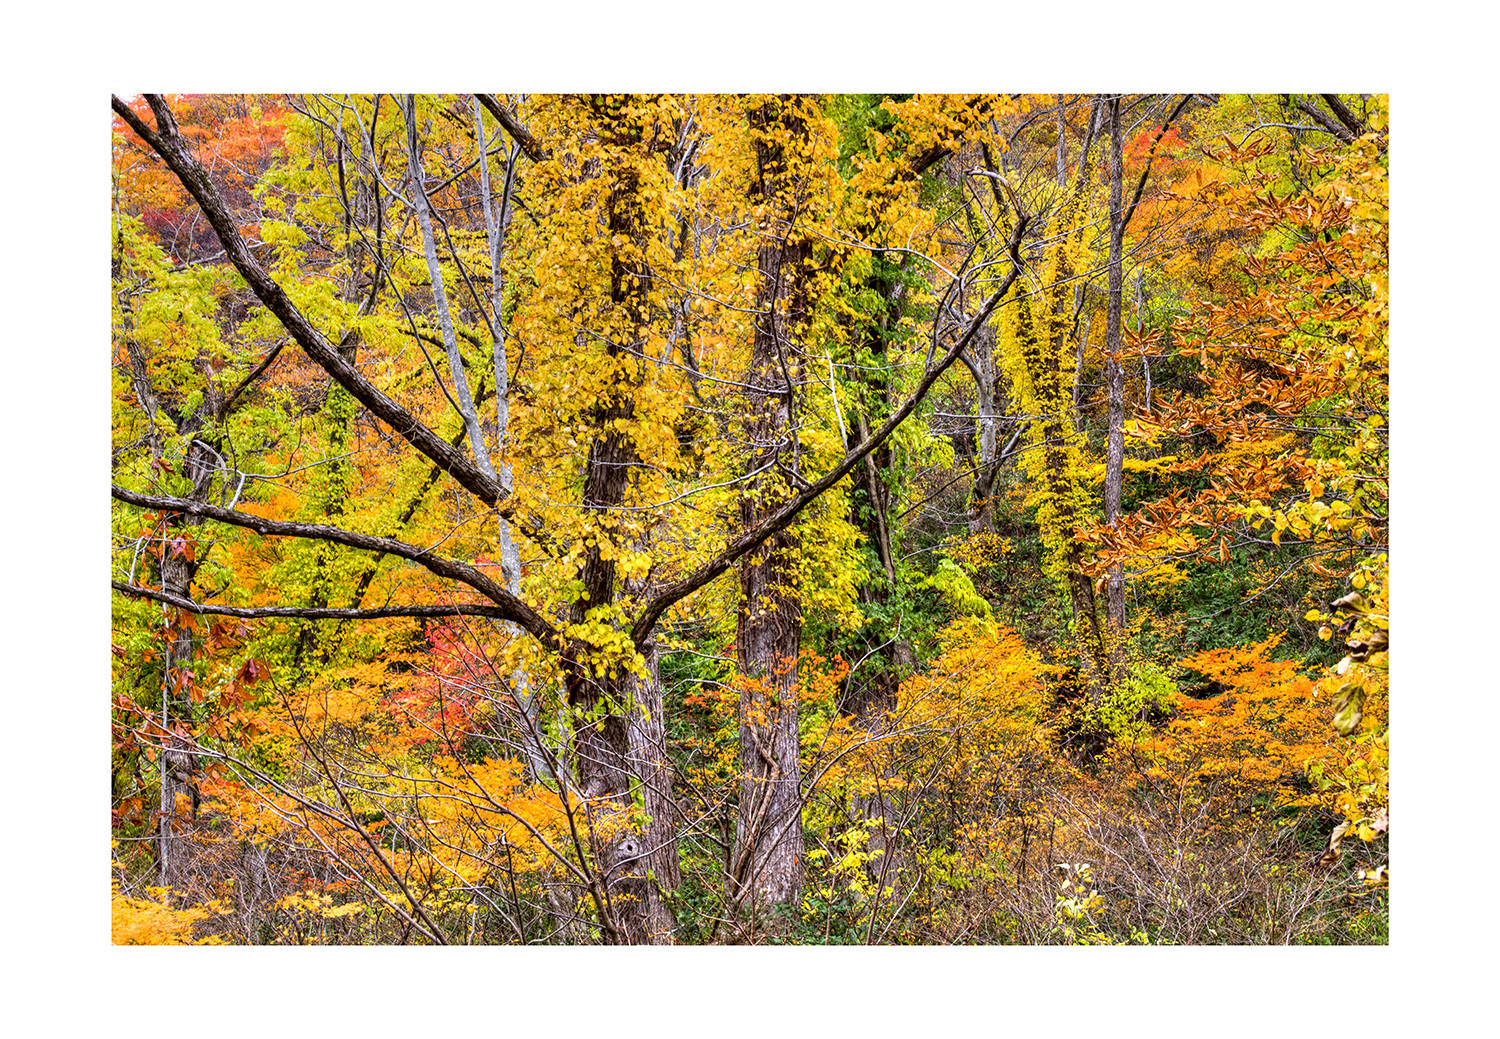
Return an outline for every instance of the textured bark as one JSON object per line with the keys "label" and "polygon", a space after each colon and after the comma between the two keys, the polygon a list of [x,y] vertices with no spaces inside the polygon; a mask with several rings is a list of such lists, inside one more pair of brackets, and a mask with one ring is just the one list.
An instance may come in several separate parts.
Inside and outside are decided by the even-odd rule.
{"label": "textured bark", "polygon": [[1367,126],[1353,114],[1336,94],[1325,93],[1319,95],[1329,106],[1339,120],[1351,133],[1356,138],[1368,132]]}
{"label": "textured bark", "polygon": [[[796,678],[802,614],[795,573],[796,538],[785,528],[740,561],[741,602],[735,638],[742,685],[739,708],[739,802],[730,877],[732,899],[753,921],[762,906],[798,904],[801,893],[804,847],[800,816],[800,767],[797,728]],[[773,214],[760,232],[755,331],[747,382],[745,432],[752,446],[747,468],[759,475],[748,481],[740,502],[741,528],[752,530],[791,495],[778,467],[796,472],[796,384],[803,360],[796,339],[806,325],[809,242],[794,229],[796,184],[786,173],[787,161],[805,147],[809,131],[794,99],[785,97],[748,113],[756,139],[756,172],[750,189],[751,206],[767,205]]]}
{"label": "textured bark", "polygon": [[1017,421],[1003,445],[1001,441],[1000,419],[1004,408],[1001,374],[995,351],[995,334],[993,328],[985,327],[975,339],[976,360],[967,361],[976,385],[978,441],[974,480],[968,505],[970,533],[994,531],[994,486],[999,473],[1025,429],[1024,423]]}
{"label": "textured bark", "polygon": [[1067,126],[1066,115],[1066,101],[1064,95],[1058,95],[1056,157],[1056,177],[1059,187],[1066,188],[1067,184],[1066,141]]}
{"label": "textured bark", "polygon": [[977,358],[970,368],[975,379],[978,432],[977,464],[969,506],[969,526],[971,533],[994,530],[993,506],[992,499],[994,483],[998,471],[999,449],[997,406],[997,374],[994,353],[994,331],[988,328],[975,342]]}
{"label": "textured bark", "polygon": [[146,421],[145,436],[153,464],[161,458],[161,439],[156,424],[159,408],[149,377],[145,356],[135,331],[134,304],[131,293],[126,289],[117,293],[121,316],[121,332],[131,367],[132,386]]}
{"label": "textured bark", "polygon": [[647,661],[646,676],[633,678],[630,693],[629,769],[640,783],[640,798],[647,821],[641,827],[646,878],[647,927],[656,944],[668,942],[677,923],[664,895],[677,889],[682,883],[677,838],[676,807],[672,792],[673,772],[668,755],[662,685],[660,677],[658,649],[653,641],[640,649]]}
{"label": "textured bark", "polygon": [[[184,888],[191,854],[191,842],[183,839],[198,810],[197,757],[193,750],[194,715],[192,697],[194,646],[193,631],[179,625],[167,645],[164,672],[162,722],[167,734],[160,756],[160,798],[157,837],[158,885],[170,888]],[[190,498],[199,502],[208,496],[217,459],[208,444],[197,437],[204,425],[202,411],[182,416],[167,409],[174,419],[179,433],[191,436],[180,472],[190,481]],[[190,598],[192,582],[199,564],[164,544],[159,567],[162,592],[168,596]],[[189,536],[189,531],[202,523],[198,517],[177,513],[165,519],[170,544],[172,530]],[[211,392],[205,396],[203,407],[211,410],[216,402]],[[189,800],[191,807],[184,811],[183,799]]]}
{"label": "textured bark", "polygon": [[[1356,137],[1356,132],[1346,123],[1341,126],[1342,116],[1338,122],[1315,104],[1298,97],[1295,103],[1297,107],[1310,116],[1327,132],[1345,144],[1352,144]],[[1335,95],[1320,95],[1326,99]],[[1339,109],[1335,109],[1335,114],[1344,107],[1340,104]]]}
{"label": "textured bark", "polygon": [[492,94],[480,93],[475,95],[478,101],[493,115],[528,158],[538,163],[548,156],[546,151],[524,125],[498,102]]}
{"label": "textured bark", "polygon": [[[589,818],[594,857],[603,876],[609,940],[627,945],[670,942],[669,922],[659,901],[656,884],[669,879],[653,870],[676,840],[665,833],[674,823],[671,810],[660,810],[644,828],[632,800],[641,778],[632,766],[649,761],[653,795],[670,797],[670,787],[662,789],[655,734],[651,729],[661,717],[659,680],[639,680],[620,667],[613,675],[584,663],[590,647],[574,639],[562,657],[568,701],[574,717],[573,765]],[[621,430],[635,414],[635,393],[650,361],[644,354],[652,273],[641,258],[651,227],[642,199],[639,173],[633,162],[642,148],[659,148],[643,140],[640,128],[632,123],[622,98],[596,94],[590,98],[602,141],[614,149],[604,168],[610,184],[605,210],[609,238],[628,240],[634,248],[611,253],[610,305],[627,334],[606,339],[609,356],[632,355],[640,361],[587,414],[594,433],[586,466],[582,502],[585,513],[607,515],[624,503],[639,459],[634,442]],[[586,594],[571,606],[570,622],[583,624],[590,609],[610,606],[619,594],[617,567],[596,538],[587,550],[579,576]],[[649,631],[635,642],[638,648],[649,644]]]}

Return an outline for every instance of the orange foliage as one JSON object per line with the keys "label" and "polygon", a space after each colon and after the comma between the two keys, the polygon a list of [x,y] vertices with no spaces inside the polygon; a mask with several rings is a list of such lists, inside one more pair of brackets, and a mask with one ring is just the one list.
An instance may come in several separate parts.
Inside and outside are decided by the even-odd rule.
{"label": "orange foliage", "polygon": [[1264,790],[1277,792],[1284,801],[1296,800],[1295,786],[1311,763],[1330,759],[1336,737],[1328,725],[1327,702],[1318,698],[1316,684],[1295,661],[1274,661],[1269,656],[1282,637],[1277,635],[1247,646],[1205,650],[1181,662],[1222,689],[1217,695],[1197,700],[1179,693],[1174,705],[1179,717],[1128,751],[1152,763],[1143,773],[1149,777],[1195,764],[1199,782],[1222,784],[1246,794]]}

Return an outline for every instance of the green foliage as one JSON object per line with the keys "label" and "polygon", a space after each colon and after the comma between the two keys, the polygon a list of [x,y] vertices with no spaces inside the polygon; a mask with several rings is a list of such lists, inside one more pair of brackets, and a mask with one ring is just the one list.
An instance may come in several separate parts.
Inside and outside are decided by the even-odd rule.
{"label": "green foliage", "polygon": [[840,129],[839,146],[839,161],[841,173],[847,176],[854,168],[855,157],[869,150],[871,131],[886,135],[897,125],[896,117],[884,106],[886,101],[903,102],[912,98],[912,94],[834,94],[827,112],[837,123]]}
{"label": "green foliage", "polygon": [[1106,692],[1097,704],[1089,708],[1089,722],[1119,739],[1127,739],[1148,732],[1152,716],[1163,716],[1169,712],[1177,687],[1164,669],[1151,662],[1135,662],[1130,665],[1123,680]]}
{"label": "green foliage", "polygon": [[991,605],[978,594],[972,580],[953,559],[943,555],[939,560],[937,567],[933,574],[922,581],[923,585],[937,589],[948,609],[958,616],[982,617],[988,619],[992,617]]}

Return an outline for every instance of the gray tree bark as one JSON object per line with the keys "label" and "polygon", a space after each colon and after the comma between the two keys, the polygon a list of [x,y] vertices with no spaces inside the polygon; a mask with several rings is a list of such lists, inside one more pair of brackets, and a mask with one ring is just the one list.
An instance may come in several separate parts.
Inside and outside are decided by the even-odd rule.
{"label": "gray tree bark", "polygon": [[[498,216],[494,213],[487,154],[488,139],[485,131],[482,102],[476,97],[474,107],[478,144],[482,207],[485,217],[491,281],[489,326],[492,334],[492,355],[496,393],[496,437],[497,477],[502,488],[509,494],[514,482],[507,450],[510,403],[510,385],[503,308],[504,279],[503,260],[505,240],[512,214],[511,203],[520,145],[513,146],[508,160]],[[544,732],[539,698],[527,674],[518,670],[512,677],[514,698],[520,717],[518,721],[519,736],[531,776],[539,780],[551,776],[542,742]],[[519,549],[508,520],[502,515],[497,517],[503,582],[512,595],[521,595],[521,565]],[[519,637],[520,631],[513,625],[501,625],[511,637]]]}
{"label": "gray tree bark", "polygon": [[[1123,205],[1123,143],[1120,122],[1121,98],[1116,94],[1109,102],[1110,134],[1110,205],[1107,314],[1105,356],[1105,376],[1108,389],[1108,402],[1104,496],[1105,522],[1112,526],[1117,522],[1121,504],[1123,472],[1124,373],[1120,352],[1122,348],[1123,241],[1125,231]],[[1117,565],[1108,572],[1106,590],[1108,623],[1116,637],[1123,630],[1125,622],[1125,585],[1122,566]],[[1119,649],[1117,645],[1111,655],[1113,669],[1118,670]]]}
{"label": "gray tree bark", "polygon": [[468,440],[479,471],[492,480],[496,478],[467,381],[448,306],[443,277],[436,250],[436,245],[425,187],[425,178],[417,134],[414,95],[407,94],[402,108],[406,119],[411,202],[420,226],[431,286],[459,408],[464,420]]}

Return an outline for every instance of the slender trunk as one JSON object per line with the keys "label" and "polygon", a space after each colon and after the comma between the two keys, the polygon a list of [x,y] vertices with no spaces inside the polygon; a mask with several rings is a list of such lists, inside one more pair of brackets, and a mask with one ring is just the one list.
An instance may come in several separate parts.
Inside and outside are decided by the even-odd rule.
{"label": "slender trunk", "polygon": [[[1123,249],[1124,226],[1123,199],[1123,152],[1120,119],[1120,98],[1116,96],[1110,100],[1110,225],[1108,275],[1108,299],[1105,356],[1105,372],[1108,391],[1107,438],[1104,497],[1105,523],[1114,526],[1120,513],[1123,475],[1124,373],[1120,354],[1122,347]],[[1110,626],[1117,639],[1125,624],[1125,590],[1122,566],[1116,564],[1107,576],[1107,614]],[[1111,656],[1112,670],[1120,669],[1120,648],[1117,644]]]}
{"label": "slender trunk", "polygon": [[448,306],[425,189],[425,178],[417,136],[414,95],[407,94],[404,105],[407,133],[407,146],[411,202],[419,223],[431,287],[460,412],[463,416],[470,445],[478,468],[485,476],[493,479],[495,475],[468,385]]}
{"label": "slender trunk", "polygon": [[[1149,414],[1152,409],[1151,400],[1152,396],[1150,355],[1142,354],[1144,387],[1143,396],[1145,413]],[[1142,311],[1142,274],[1138,269],[1136,279],[1136,287],[1134,312],[1138,330],[1140,326]]]}
{"label": "slender trunk", "polygon": [[969,528],[972,533],[994,530],[993,504],[992,499],[994,483],[999,467],[999,446],[997,406],[998,386],[997,364],[994,355],[995,334],[992,328],[988,327],[975,338],[975,352],[979,358],[973,369],[977,388],[978,440],[977,465],[969,509]]}
{"label": "slender trunk", "polygon": [[1066,143],[1067,124],[1066,119],[1066,101],[1064,95],[1059,94],[1057,112],[1056,173],[1058,187],[1067,188]]}
{"label": "slender trunk", "polygon": [[[492,333],[492,356],[496,386],[496,440],[497,476],[502,488],[509,493],[514,483],[508,452],[509,402],[510,385],[503,308],[504,280],[503,255],[512,213],[511,203],[520,146],[513,146],[508,159],[498,218],[493,210],[483,106],[476,97],[474,103],[481,186],[481,201],[485,219],[491,279],[490,326]],[[551,775],[541,743],[543,731],[540,699],[526,672],[518,670],[512,676],[513,696],[520,716],[518,720],[519,736],[531,776],[539,781]],[[520,596],[521,565],[518,546],[506,517],[497,515],[503,585],[513,594]],[[500,626],[512,640],[521,636],[518,626],[503,621]]]}

